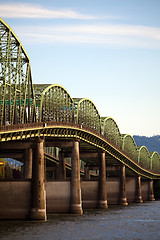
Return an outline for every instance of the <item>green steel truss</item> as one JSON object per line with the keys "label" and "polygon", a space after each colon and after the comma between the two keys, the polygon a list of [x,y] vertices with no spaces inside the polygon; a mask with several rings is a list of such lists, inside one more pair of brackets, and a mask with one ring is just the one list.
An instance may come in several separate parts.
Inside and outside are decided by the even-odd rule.
{"label": "green steel truss", "polygon": [[[157,152],[149,153],[146,147],[137,147],[133,137],[129,135],[122,135],[119,130],[118,126],[112,117],[101,117],[96,107],[92,101],[86,98],[72,98],[67,91],[61,85],[43,84],[35,84],[33,87],[31,71],[30,60],[21,43],[15,34],[7,24],[0,18],[0,142],[12,140],[20,140],[35,137],[46,137],[48,136],[53,137],[70,136],[78,138],[91,145],[108,152],[112,156],[122,162],[131,166],[132,164],[132,159],[134,161],[133,165],[137,172],[140,166],[155,173],[160,173],[160,156]],[[22,124],[28,126],[27,123],[31,124],[33,128],[25,132],[17,131],[18,132],[12,131],[5,133],[6,125],[12,125],[8,127],[16,127],[15,124],[19,124],[19,129]],[[54,129],[54,125],[51,125],[51,129],[49,123],[54,124],[60,123],[64,125]],[[42,124],[40,130],[36,129],[35,124]],[[47,128],[43,129],[44,122],[47,122]],[[119,151],[124,151],[124,156],[120,155]],[[131,159],[129,163],[123,159]],[[71,127],[67,127],[67,123],[71,125]],[[78,125],[78,131],[74,126]]]}
{"label": "green steel truss", "polygon": [[34,95],[32,83],[31,71],[30,62],[29,58],[24,49],[21,43],[9,26],[0,18],[0,125],[22,123],[31,122],[35,121],[35,110]]}
{"label": "green steel truss", "polygon": [[102,116],[101,120],[102,124],[102,126],[103,132],[102,130],[103,135],[117,146],[120,148],[122,148],[122,137],[119,129],[118,126],[113,118],[109,117],[103,118]]}
{"label": "green steel truss", "polygon": [[99,113],[96,107],[93,102],[89,99],[85,98],[80,99],[76,98],[74,98],[75,113],[75,119],[76,123],[83,125],[81,126],[85,125],[85,126],[95,130],[100,133],[101,131],[101,121]]}
{"label": "green steel truss", "polygon": [[140,148],[139,146],[138,153],[138,163],[142,166],[143,166],[147,169],[152,169],[151,164],[151,160],[150,155],[148,150],[145,146],[141,146]]}
{"label": "green steel truss", "polygon": [[37,118],[39,122],[53,121],[56,122],[74,122],[74,106],[73,99],[71,98],[69,94],[62,86],[58,85],[42,85],[36,84],[34,86],[36,98]]}
{"label": "green steel truss", "polygon": [[151,154],[150,152],[151,162],[151,169],[154,173],[155,172],[159,170],[160,172],[160,155],[156,152],[152,152]]}
{"label": "green steel truss", "polygon": [[128,154],[133,160],[134,158],[134,161],[138,162],[138,153],[136,144],[132,136],[128,134],[124,135],[122,135],[123,139],[122,146],[122,150]]}

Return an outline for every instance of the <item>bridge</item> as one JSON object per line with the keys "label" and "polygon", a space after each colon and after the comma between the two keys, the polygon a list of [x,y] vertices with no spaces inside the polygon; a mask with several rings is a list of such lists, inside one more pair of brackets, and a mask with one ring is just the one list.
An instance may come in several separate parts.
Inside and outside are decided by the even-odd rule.
{"label": "bridge", "polygon": [[[19,39],[8,25],[0,17],[0,157],[17,159],[23,163],[23,179],[19,180],[10,180],[4,179],[0,181],[1,202],[0,207],[0,219],[5,219],[16,218],[23,219],[25,218],[46,220],[46,210],[49,212],[68,212],[81,214],[85,208],[93,208],[97,207],[105,210],[109,204],[117,204],[126,205],[130,202],[142,202],[148,200],[154,200],[153,181],[160,179],[160,155],[156,152],[149,152],[145,146],[137,146],[132,136],[127,134],[121,134],[117,124],[112,117],[101,117],[94,103],[89,98],[72,98],[66,89],[59,85],[55,84],[33,84],[31,70],[30,60],[26,52]],[[52,173],[52,179],[47,179],[47,172]]]}

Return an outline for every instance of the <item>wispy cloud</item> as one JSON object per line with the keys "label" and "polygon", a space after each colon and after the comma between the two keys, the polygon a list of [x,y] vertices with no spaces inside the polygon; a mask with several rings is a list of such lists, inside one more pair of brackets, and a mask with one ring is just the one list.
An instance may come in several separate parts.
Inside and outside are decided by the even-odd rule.
{"label": "wispy cloud", "polygon": [[110,45],[118,45],[148,48],[153,48],[160,49],[160,28],[156,28],[143,26],[125,25],[72,25],[68,26],[68,25],[64,26],[58,25],[60,26],[40,27],[33,26],[31,27],[25,27],[22,29],[17,28],[18,34],[22,37],[24,41],[34,42],[38,43],[39,42],[44,42],[53,43],[57,42],[68,43],[88,43]]}
{"label": "wispy cloud", "polygon": [[[69,25],[66,23],[65,25],[43,26],[28,26],[21,27],[15,26],[16,33],[23,41],[31,43],[45,43],[43,42],[52,43],[72,43],[95,44],[129,46],[136,47],[151,48],[160,49],[160,28],[149,27],[145,26],[126,25],[114,24],[85,24],[81,24]],[[34,4],[20,3],[8,3],[4,4],[0,4],[0,13],[2,18],[12,18],[51,19],[67,19],[92,20],[94,19],[103,20],[107,18],[115,19],[117,18],[113,16],[99,17],[79,13],[70,9],[60,9],[62,10],[49,9],[41,5]]]}
{"label": "wispy cloud", "polygon": [[2,19],[3,17],[8,18],[23,18],[42,19],[54,19],[58,18],[67,19],[82,19],[86,20],[95,19],[96,17],[88,15],[81,14],[77,12],[70,9],[55,10],[51,10],[44,7],[45,6],[35,4],[19,3],[8,3],[6,4],[0,4],[0,12]]}
{"label": "wispy cloud", "polygon": [[[125,36],[142,37],[149,38],[153,39],[160,40],[160,28],[148,27],[144,26],[126,25],[111,25],[107,24],[99,25],[88,25],[84,24],[86,25],[69,25],[61,26],[63,25],[44,27],[36,27],[36,31],[39,32],[47,32],[52,34],[57,33],[63,33],[82,34],[107,35]],[[33,26],[30,30],[35,32],[35,28]]]}

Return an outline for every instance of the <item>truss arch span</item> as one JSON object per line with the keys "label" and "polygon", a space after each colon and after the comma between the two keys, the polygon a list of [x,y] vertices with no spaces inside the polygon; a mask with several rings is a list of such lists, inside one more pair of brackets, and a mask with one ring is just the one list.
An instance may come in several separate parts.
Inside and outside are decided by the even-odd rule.
{"label": "truss arch span", "polygon": [[122,149],[122,150],[128,154],[134,161],[138,162],[138,155],[137,146],[132,136],[128,134],[124,135],[123,134]]}
{"label": "truss arch span", "polygon": [[151,169],[151,160],[150,155],[148,150],[145,146],[141,146],[140,148],[139,146],[138,153],[138,162],[140,165],[141,166],[149,170]]}
{"label": "truss arch span", "polygon": [[119,129],[117,124],[114,119],[110,117],[105,117],[107,118],[101,118],[102,126],[102,131],[103,135],[117,146],[120,148],[122,148],[122,137]]}
{"label": "truss arch span", "polygon": [[75,122],[82,125],[84,124],[85,126],[95,130],[99,133],[101,132],[101,122],[100,115],[95,105],[90,99],[86,98],[81,98],[83,99],[74,99],[75,107]]}
{"label": "truss arch span", "polygon": [[152,152],[151,155],[151,163],[152,171],[156,172],[160,172],[160,154],[159,156],[158,152]]}
{"label": "truss arch span", "polygon": [[54,85],[35,85],[36,99],[36,103],[38,115],[39,122],[55,121],[56,122],[73,122],[74,120],[74,107],[73,100],[70,95],[65,88],[60,85],[56,84],[52,84]]}
{"label": "truss arch span", "polygon": [[11,124],[17,124],[31,122],[35,121],[35,103],[33,86],[31,73],[30,60],[25,50],[20,41],[16,35],[8,25],[0,17],[0,94],[0,125]]}

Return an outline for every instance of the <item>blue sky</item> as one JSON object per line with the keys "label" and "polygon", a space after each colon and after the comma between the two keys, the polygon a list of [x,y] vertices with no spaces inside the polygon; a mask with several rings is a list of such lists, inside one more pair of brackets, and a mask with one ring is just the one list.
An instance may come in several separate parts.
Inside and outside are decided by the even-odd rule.
{"label": "blue sky", "polygon": [[144,135],[149,136],[160,134],[160,113],[159,109],[160,97],[160,0],[52,0],[38,1],[34,0],[18,1],[6,1],[0,0],[0,15],[14,31],[22,43],[30,58],[34,83],[46,83],[59,84],[66,88],[72,97],[85,97],[90,99],[94,102],[101,116],[109,116],[115,119],[119,127],[121,133],[127,133],[133,135]]}

